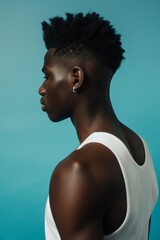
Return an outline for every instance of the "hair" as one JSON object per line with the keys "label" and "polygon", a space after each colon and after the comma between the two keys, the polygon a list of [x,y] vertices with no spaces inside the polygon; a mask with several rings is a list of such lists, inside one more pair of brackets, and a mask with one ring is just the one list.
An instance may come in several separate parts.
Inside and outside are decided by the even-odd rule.
{"label": "hair", "polygon": [[72,14],[70,13],[66,13],[66,18],[58,17],[50,18],[50,24],[45,21],[42,22],[43,36],[44,41],[47,49],[52,48],[56,48],[56,54],[68,57],[75,57],[88,56],[90,55],[95,56],[102,60],[106,67],[110,68],[114,73],[118,69],[121,63],[124,58],[123,54],[125,51],[122,47],[121,39],[121,35],[116,33],[116,31],[110,23],[109,21],[105,20],[98,13],[92,12],[94,13],[88,13],[84,16],[83,13]]}

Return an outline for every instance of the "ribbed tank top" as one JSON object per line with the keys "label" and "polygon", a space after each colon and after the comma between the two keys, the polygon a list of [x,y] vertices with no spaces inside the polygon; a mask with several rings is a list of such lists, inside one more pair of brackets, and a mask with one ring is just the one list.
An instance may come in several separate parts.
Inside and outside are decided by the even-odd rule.
{"label": "ribbed tank top", "polygon": [[[114,232],[112,234],[106,235],[102,238],[105,240],[111,239],[114,240],[148,240],[148,230],[149,220],[158,197],[158,186],[156,177],[154,169],[149,150],[146,143],[143,138],[140,137],[143,143],[145,151],[145,161],[143,165],[138,165],[133,158],[124,143],[120,139],[113,135],[105,132],[95,132],[90,135],[82,142],[78,148],[79,149],[85,145],[85,144],[94,142],[102,144],[111,150],[116,157],[121,169],[124,178],[126,190],[127,198],[127,211],[126,216],[123,222],[119,228]],[[54,219],[51,212],[50,206],[49,197],[47,199],[45,211],[45,232],[46,240],[60,240],[61,238],[57,229]]]}

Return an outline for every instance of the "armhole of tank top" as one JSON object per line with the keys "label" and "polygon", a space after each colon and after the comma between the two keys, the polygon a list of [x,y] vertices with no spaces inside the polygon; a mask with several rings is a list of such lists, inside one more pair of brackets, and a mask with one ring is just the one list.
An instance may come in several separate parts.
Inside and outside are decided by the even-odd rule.
{"label": "armhole of tank top", "polygon": [[154,203],[155,205],[158,199],[159,195],[158,181],[157,180],[155,168],[152,160],[152,155],[151,157],[150,151],[148,147],[148,145],[145,140],[141,137],[139,136],[143,142],[144,144],[145,151],[146,157],[146,161],[148,161],[152,168],[152,170],[154,178],[154,187],[156,188],[155,193],[156,191],[156,195],[154,201]]}
{"label": "armhole of tank top", "polygon": [[[144,158],[145,160],[143,165],[141,166],[145,165],[148,157],[148,153],[147,155],[148,151],[148,146],[145,140],[138,134],[137,135],[140,139],[143,145],[144,151]],[[140,165],[139,164],[139,166],[140,166]]]}

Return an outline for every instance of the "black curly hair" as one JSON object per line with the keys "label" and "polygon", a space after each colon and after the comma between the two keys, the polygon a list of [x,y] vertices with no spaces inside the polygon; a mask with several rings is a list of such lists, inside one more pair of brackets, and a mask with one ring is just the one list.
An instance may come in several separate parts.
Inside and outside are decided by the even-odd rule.
{"label": "black curly hair", "polygon": [[83,13],[72,14],[70,13],[66,13],[66,19],[59,17],[49,18],[50,22],[49,24],[45,21],[42,22],[43,36],[44,41],[47,49],[52,48],[56,48],[56,54],[65,56],[70,57],[86,56],[91,55],[95,56],[102,60],[106,66],[114,72],[119,68],[121,62],[124,58],[123,53],[126,51],[122,48],[122,44],[120,40],[121,35],[116,33],[116,31],[110,23],[109,21],[105,20],[97,13],[93,12],[94,13],[88,13],[84,16]]}

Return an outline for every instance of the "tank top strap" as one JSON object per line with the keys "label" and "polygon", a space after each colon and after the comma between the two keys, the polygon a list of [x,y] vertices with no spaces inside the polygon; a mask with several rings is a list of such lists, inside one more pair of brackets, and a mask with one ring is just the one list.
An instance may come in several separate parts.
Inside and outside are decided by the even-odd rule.
{"label": "tank top strap", "polygon": [[111,150],[115,155],[119,154],[121,155],[126,154],[126,152],[130,155],[131,155],[128,149],[125,145],[119,138],[112,134],[105,132],[94,132],[85,139],[80,145],[77,149],[79,149],[83,147],[85,145],[89,143],[99,143],[105,146]]}

